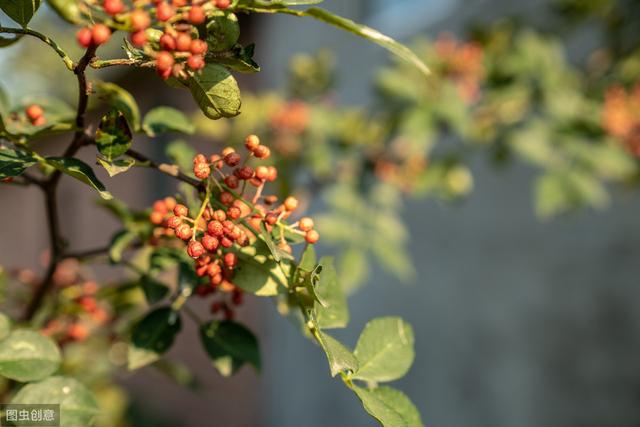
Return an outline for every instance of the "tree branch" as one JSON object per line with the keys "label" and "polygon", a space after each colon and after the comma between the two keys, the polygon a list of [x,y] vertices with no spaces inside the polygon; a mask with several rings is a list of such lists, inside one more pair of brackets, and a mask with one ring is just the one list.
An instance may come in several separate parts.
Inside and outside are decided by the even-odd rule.
{"label": "tree branch", "polygon": [[[57,189],[62,173],[57,169],[48,180],[41,182],[40,186],[44,192],[48,224],[51,256],[45,276],[32,297],[23,314],[22,319],[26,321],[31,320],[41,305],[46,295],[54,283],[53,278],[59,262],[64,258],[65,241],[62,237],[57,206]],[[62,156],[71,157],[86,143],[87,138],[85,132],[85,116],[88,104],[89,92],[85,72],[88,65],[95,55],[97,47],[93,46],[88,48],[83,56],[73,70],[77,77],[79,93],[76,120],[77,129],[70,144]]]}
{"label": "tree branch", "polygon": [[204,190],[204,186],[203,182],[184,174],[179,170],[178,166],[164,163],[157,163],[140,153],[130,149],[125,154],[144,164],[142,165],[158,170],[163,173],[188,184],[200,190]]}

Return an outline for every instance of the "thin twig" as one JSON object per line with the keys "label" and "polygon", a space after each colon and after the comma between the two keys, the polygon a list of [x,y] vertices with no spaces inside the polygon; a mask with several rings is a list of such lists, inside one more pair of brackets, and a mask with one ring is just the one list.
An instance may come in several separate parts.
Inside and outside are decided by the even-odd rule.
{"label": "thin twig", "polygon": [[181,172],[177,166],[164,163],[157,163],[146,156],[136,151],[129,149],[125,154],[142,163],[142,166],[146,166],[151,168],[156,169],[165,174],[171,176],[196,188],[204,191],[205,186],[203,182],[189,176]]}

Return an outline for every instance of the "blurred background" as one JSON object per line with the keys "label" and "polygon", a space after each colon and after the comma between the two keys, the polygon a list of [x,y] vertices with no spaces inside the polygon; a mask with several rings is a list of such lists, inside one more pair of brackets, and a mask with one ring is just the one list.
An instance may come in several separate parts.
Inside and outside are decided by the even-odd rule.
{"label": "blurred background", "polygon": [[[613,190],[603,210],[583,209],[544,220],[536,213],[534,183],[539,173],[531,164],[515,161],[496,167],[495,157],[475,147],[467,147],[463,158],[473,177],[473,191],[455,203],[435,197],[405,197],[401,214],[409,236],[405,247],[416,273],[401,280],[373,258],[366,283],[350,300],[352,324],[337,337],[353,346],[366,321],[376,316],[401,315],[414,326],[417,358],[410,373],[397,384],[416,403],[426,425],[444,427],[472,426],[503,427],[640,426],[640,315],[637,277],[640,272],[640,225],[637,218],[640,199],[632,189]],[[241,311],[240,319],[249,323],[261,340],[263,371],[259,375],[246,368],[234,378],[220,379],[197,348],[196,330],[189,325],[168,356],[192,367],[202,385],[196,391],[181,388],[149,367],[134,374],[118,372],[118,382],[130,393],[129,424],[137,426],[371,426],[375,422],[362,411],[356,397],[329,376],[323,354],[267,302],[251,300]],[[463,40],[495,24],[535,30],[561,47],[568,64],[580,70],[590,68],[595,50],[613,40],[614,28],[623,28],[621,54],[637,49],[639,1],[462,0],[326,0],[322,7],[371,26],[408,44],[419,37],[435,40],[445,31]],[[387,52],[368,42],[313,21],[286,16],[242,16],[243,40],[257,45],[255,58],[263,72],[239,77],[242,93],[286,90],[289,83],[288,64],[292,55],[329,49],[334,55],[336,85],[331,98],[339,105],[375,107],[379,70],[390,62]],[[1,188],[0,265],[33,268],[47,246],[42,207],[37,189]],[[1,81],[13,97],[53,90],[73,100],[74,78],[46,64],[58,58],[31,39],[2,52]],[[64,231],[79,250],[108,240],[119,224],[91,203],[95,194],[66,179],[61,194]],[[111,179],[100,173],[113,195],[140,209],[174,191],[173,183],[147,170],[137,170]],[[185,111],[197,110],[187,92],[154,89],[161,81],[142,72],[100,71],[132,92],[144,112],[159,103],[177,106]],[[533,70],[543,76],[553,64],[553,51],[544,51],[533,59]],[[50,13],[41,13],[33,28],[64,30],[61,21]],[[136,141],[142,151],[162,157],[161,141]],[[456,147],[465,136],[446,134],[437,144]],[[59,153],[65,142],[52,140],[43,150]],[[11,72],[15,60],[27,67],[25,73]],[[212,143],[202,135],[195,144],[204,149]],[[322,213],[325,204],[311,205],[311,214]],[[611,17],[614,4],[628,15]],[[448,100],[434,96],[428,102],[444,105]],[[562,99],[558,102],[570,110],[573,104]],[[631,67],[630,80],[640,77]],[[83,153],[89,163],[95,154]],[[71,30],[66,46],[73,46]]]}

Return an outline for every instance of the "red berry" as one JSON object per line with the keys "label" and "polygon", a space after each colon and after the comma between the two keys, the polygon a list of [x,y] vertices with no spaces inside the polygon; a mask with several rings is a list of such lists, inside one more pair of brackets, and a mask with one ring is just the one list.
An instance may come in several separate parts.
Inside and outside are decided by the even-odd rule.
{"label": "red berry", "polygon": [[188,240],[192,237],[193,233],[193,231],[191,227],[187,224],[182,224],[175,229],[175,233],[177,237],[183,240]]}
{"label": "red berry", "polygon": [[237,177],[243,180],[247,180],[252,178],[254,175],[254,171],[252,167],[248,166],[245,166],[235,170],[234,173]]}
{"label": "red berry", "polygon": [[195,164],[193,169],[194,173],[195,176],[199,179],[203,180],[208,178],[210,174],[210,168],[208,164],[206,163],[199,163]]}
{"label": "red berry", "polygon": [[241,159],[240,155],[234,152],[232,152],[224,156],[224,161],[228,166],[233,167],[239,164],[241,160]]}
{"label": "red berry", "polygon": [[87,329],[84,325],[77,323],[73,323],[75,324],[70,325],[67,330],[67,334],[72,340],[79,341],[86,339],[89,333]]}
{"label": "red berry", "polygon": [[264,166],[257,166],[255,170],[255,177],[261,180],[266,180],[269,176],[269,171],[268,167]]}
{"label": "red berry", "polygon": [[187,64],[191,69],[195,70],[199,70],[205,67],[205,63],[204,59],[202,55],[191,55],[187,60]]}
{"label": "red berry", "polygon": [[225,205],[230,205],[232,204],[234,200],[234,196],[231,193],[227,192],[222,192],[220,195],[220,202],[224,204]]}
{"label": "red berry", "polygon": [[277,223],[278,219],[278,215],[277,215],[274,213],[268,213],[265,218],[265,222],[270,225],[274,225]]}
{"label": "red berry", "polygon": [[106,13],[110,15],[115,15],[120,13],[124,10],[125,6],[122,0],[104,0],[103,5],[103,7]]}
{"label": "red berry", "polygon": [[221,222],[216,220],[215,220],[208,222],[207,228],[208,232],[210,235],[219,237],[223,236],[224,232],[224,230],[223,226]]}
{"label": "red berry", "polygon": [[92,41],[92,32],[90,28],[86,27],[79,29],[76,34],[76,38],[78,42],[82,47],[87,48],[91,45]]}
{"label": "red berry", "polygon": [[222,10],[226,9],[230,6],[231,2],[230,0],[216,0],[216,6],[217,8]]}
{"label": "red berry", "polygon": [[151,25],[151,20],[149,14],[145,11],[141,9],[134,9],[130,14],[131,27],[135,31],[141,31],[146,29]]}
{"label": "red berry", "polygon": [[200,153],[195,156],[194,155],[193,163],[194,165],[200,163],[207,163],[207,159],[205,155]]}
{"label": "red berry", "polygon": [[207,274],[211,277],[215,276],[221,273],[222,270],[221,269],[220,265],[217,263],[212,263],[207,266]]}
{"label": "red berry", "polygon": [[98,23],[93,26],[92,31],[92,43],[97,46],[106,43],[109,39],[111,35],[111,30],[106,25]]}
{"label": "red berry", "polygon": [[268,176],[267,181],[272,182],[276,180],[278,175],[278,172],[276,168],[272,166],[269,166],[268,169]]}
{"label": "red berry", "polygon": [[239,218],[241,218],[240,217],[242,213],[240,209],[236,206],[231,206],[227,211],[227,213],[228,217],[235,220]]}
{"label": "red berry", "polygon": [[306,233],[305,238],[306,242],[310,244],[314,244],[318,241],[320,237],[319,233],[315,230],[311,230]]}
{"label": "red berry", "polygon": [[164,80],[166,80],[170,77],[171,77],[172,72],[172,68],[164,69],[157,68],[158,75]]}
{"label": "red berry", "polygon": [[159,71],[163,71],[168,70],[170,71],[175,62],[173,57],[170,52],[165,51],[161,51],[157,54],[156,61],[156,65]]}
{"label": "red berry", "polygon": [[214,212],[213,219],[214,219],[221,222],[225,220],[226,220],[226,214],[223,210],[219,209]]}
{"label": "red berry", "polygon": [[144,30],[140,30],[135,32],[131,34],[131,40],[133,45],[136,46],[140,47],[144,45],[147,41],[147,39],[146,34]]}
{"label": "red berry", "polygon": [[173,36],[172,36],[168,34],[164,34],[160,37],[159,42],[159,44],[160,48],[164,50],[171,51],[175,50],[176,46],[176,42]]}
{"label": "red berry", "polygon": [[168,211],[172,211],[175,207],[177,204],[175,198],[171,197],[167,197],[163,199],[165,206],[166,207]]}
{"label": "red berry", "polygon": [[283,204],[286,211],[294,211],[298,206],[298,200],[294,197],[290,196],[285,199],[284,204]]}
{"label": "red berry", "polygon": [[178,227],[182,224],[182,220],[180,217],[176,216],[171,216],[167,221],[166,223],[168,227],[172,229],[176,229]]}
{"label": "red berry", "polygon": [[248,150],[253,152],[260,144],[260,141],[257,135],[250,135],[246,137],[245,142],[245,146]]}
{"label": "red berry", "polygon": [[188,20],[189,20],[191,24],[197,25],[202,23],[205,21],[206,17],[205,13],[202,7],[194,5],[189,11],[188,16]]}
{"label": "red berry", "polygon": [[175,14],[175,8],[167,3],[165,2],[160,2],[162,3],[158,4],[156,12],[156,16],[158,20],[163,22],[168,20],[172,18]]}
{"label": "red berry", "polygon": [[173,211],[174,215],[178,216],[176,217],[188,216],[189,209],[184,205],[182,204],[178,204],[174,207]]}
{"label": "red berry", "polygon": [[259,158],[264,159],[268,158],[270,155],[270,149],[267,147],[263,145],[258,145],[253,151],[254,155]]}
{"label": "red berry", "polygon": [[229,252],[224,255],[224,262],[227,267],[232,268],[237,264],[237,258],[236,254],[232,252]]}
{"label": "red berry", "polygon": [[190,35],[186,33],[180,33],[175,37],[176,43],[176,50],[181,51],[185,52],[190,50],[192,39]]}
{"label": "red berry", "polygon": [[163,223],[164,219],[164,214],[160,212],[156,211],[153,211],[150,215],[150,222],[156,225],[160,225]]}
{"label": "red berry", "polygon": [[190,49],[191,53],[197,55],[201,55],[203,54],[207,51],[208,47],[207,43],[203,40],[199,39],[195,39],[191,41]]}
{"label": "red berry", "polygon": [[195,240],[193,240],[188,243],[187,251],[190,257],[194,258],[194,259],[199,257],[205,253],[206,251],[202,243],[199,242]]}
{"label": "red berry", "polygon": [[239,184],[239,179],[234,175],[230,175],[226,177],[225,177],[224,181],[227,186],[232,189],[234,189],[238,188]]}
{"label": "red berry", "polygon": [[45,125],[47,121],[46,120],[44,116],[41,116],[31,122],[33,126],[40,126]]}
{"label": "red berry", "polygon": [[222,151],[222,156],[224,157],[228,155],[229,154],[234,153],[237,151],[232,147],[225,147]]}
{"label": "red berry", "polygon": [[43,108],[36,104],[31,104],[25,109],[25,113],[28,118],[30,121],[34,121],[41,117],[43,114]]}
{"label": "red berry", "polygon": [[299,229],[302,231],[307,232],[313,229],[314,228],[314,224],[313,219],[312,219],[308,217],[304,217],[300,219],[299,224]]}
{"label": "red berry", "polygon": [[233,246],[233,241],[226,237],[223,237],[220,241],[221,246],[225,248],[229,248]]}
{"label": "red berry", "polygon": [[209,251],[211,252],[215,251],[218,247],[219,246],[219,242],[217,238],[211,235],[207,234],[205,234],[202,239],[202,243],[205,248]]}

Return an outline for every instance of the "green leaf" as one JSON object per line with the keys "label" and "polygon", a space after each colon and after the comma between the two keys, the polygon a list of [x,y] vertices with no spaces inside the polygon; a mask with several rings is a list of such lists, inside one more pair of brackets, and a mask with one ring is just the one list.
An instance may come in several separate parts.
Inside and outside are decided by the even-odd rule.
{"label": "green leaf", "polygon": [[[21,99],[20,102],[12,106],[11,113],[18,119],[7,121],[5,124],[8,131],[17,135],[23,135],[33,137],[75,130],[75,125],[73,121],[75,117],[75,110],[67,103],[57,98],[49,96],[29,96]],[[46,124],[36,126],[32,125],[24,116],[25,108],[32,104],[36,104],[43,108]]]}
{"label": "green leaf", "polygon": [[0,146],[0,179],[18,176],[24,172],[29,167],[35,164],[37,160],[29,154],[23,151],[15,150]]}
{"label": "green leaf", "polygon": [[359,369],[354,373],[353,378],[368,381],[381,382],[394,380],[404,376],[411,366],[414,359],[414,338],[411,326],[401,318],[395,317],[382,317],[368,322],[358,340],[354,353],[359,362]]}
{"label": "green leaf", "polygon": [[258,296],[273,296],[278,294],[279,287],[288,287],[288,279],[291,269],[290,263],[286,260],[282,260],[279,266],[276,262],[266,245],[263,241],[258,240],[255,245],[245,247],[239,250],[237,254],[241,261],[238,263],[234,277],[234,283],[245,291],[253,293]]}
{"label": "green leaf", "polygon": [[232,48],[237,42],[240,35],[240,28],[237,16],[232,13],[220,11],[215,11],[210,15],[209,20],[206,25],[206,41],[211,52],[223,52]]}
{"label": "green leaf", "polygon": [[11,326],[11,321],[9,317],[2,313],[0,313],[0,341],[3,340],[9,335]]}
{"label": "green leaf", "polygon": [[39,7],[40,5],[40,0],[2,0],[0,3],[0,7],[6,14],[8,16],[23,27],[26,27]]}
{"label": "green leaf", "polygon": [[346,298],[342,289],[338,281],[337,275],[332,258],[325,257],[321,259],[319,264],[322,268],[317,285],[315,287],[315,291],[319,298],[320,302],[316,301],[314,305],[318,327],[322,329],[341,328],[346,327],[349,321],[349,312]]}
{"label": "green leaf", "polygon": [[84,22],[85,20],[76,0],[46,0],[50,7],[63,19],[69,23],[74,24],[78,24]]}
{"label": "green leaf", "polygon": [[194,148],[186,142],[182,140],[176,140],[168,144],[165,150],[166,153],[170,158],[174,164],[178,165],[180,169],[184,171],[188,171],[192,169],[192,161],[196,154],[196,152]]}
{"label": "green leaf", "polygon": [[314,245],[306,245],[305,249],[301,255],[299,265],[298,263],[298,268],[303,271],[310,272],[314,270],[316,266],[316,259],[317,259],[314,247]]}
{"label": "green leaf", "polygon": [[109,257],[112,263],[118,263],[122,261],[122,255],[129,245],[134,242],[137,238],[137,234],[129,230],[125,229],[118,232],[114,235],[111,241],[109,251]]}
{"label": "green leaf", "polygon": [[365,410],[385,427],[423,427],[420,415],[416,407],[404,393],[390,387],[382,387],[370,389],[361,388],[357,386],[353,386],[353,390],[362,402]]}
{"label": "green leaf", "polygon": [[124,114],[117,110],[113,109],[102,117],[99,127],[96,132],[95,138],[98,151],[105,157],[107,161],[112,161],[119,156],[125,153],[131,147],[132,139],[132,134]]}
{"label": "green leaf", "polygon": [[204,114],[211,119],[218,119],[222,117],[233,117],[239,114],[241,105],[240,94],[239,88],[236,81],[226,68],[220,65],[214,64],[207,64],[201,73],[189,77],[186,81],[180,79],[179,84],[187,87],[191,93],[194,99]]}
{"label": "green leaf", "polygon": [[145,295],[146,300],[150,304],[154,304],[162,300],[166,297],[169,292],[169,288],[162,283],[158,281],[147,275],[143,275],[140,279],[140,285]]}
{"label": "green leaf", "polygon": [[133,96],[128,91],[113,83],[103,82],[96,82],[95,84],[98,96],[110,105],[114,109],[122,112],[126,118],[128,124],[132,127],[133,131],[139,131],[141,124],[141,117],[139,108]]}
{"label": "green leaf", "polygon": [[97,190],[101,197],[106,200],[112,199],[113,197],[106,189],[103,184],[99,181],[91,167],[79,159],[67,157],[47,157],[46,160],[47,164],[64,173],[75,178],[80,181],[92,187]]}
{"label": "green leaf", "polygon": [[59,376],[54,376],[43,381],[26,385],[15,395],[11,402],[13,404],[41,404],[43,403],[60,405],[60,420],[63,421],[60,425],[66,427],[90,427],[93,423],[93,418],[99,413],[99,408],[93,395],[86,387],[76,380],[72,378]]}
{"label": "green leaf", "polygon": [[97,157],[97,162],[106,170],[110,177],[112,177],[127,171],[137,163],[134,159],[130,158],[117,159],[112,161],[109,161],[100,157]]}
{"label": "green leaf", "polygon": [[132,340],[129,348],[128,369],[134,370],[144,366],[157,360],[171,347],[177,334],[181,328],[181,320],[179,314],[169,307],[161,307],[150,312],[133,328],[132,335]]}
{"label": "green leaf", "polygon": [[195,127],[186,115],[180,111],[170,107],[162,106],[153,109],[147,113],[143,120],[142,127],[143,130],[148,136],[153,137],[157,135],[171,131],[180,132],[188,134],[193,134],[195,131]]}
{"label": "green leaf", "polygon": [[215,368],[224,376],[229,376],[235,373],[242,367],[244,363],[249,363],[259,372],[261,364],[257,340],[253,333],[241,324],[230,321],[212,321],[201,326],[200,333],[201,341],[204,348],[210,357]]}
{"label": "green leaf", "polygon": [[223,55],[219,54],[211,57],[206,58],[212,62],[215,62],[223,65],[230,69],[241,72],[248,73],[255,73],[261,70],[259,65],[253,59],[255,47],[255,44],[251,44],[245,47],[237,44]]}
{"label": "green leaf", "polygon": [[359,363],[353,353],[337,340],[329,335],[319,330],[317,332],[318,340],[326,355],[329,363],[331,374],[334,378],[339,373],[343,371],[350,371],[354,372],[358,370]]}
{"label": "green leaf", "polygon": [[54,373],[59,367],[61,360],[60,352],[56,344],[49,338],[44,336],[37,332],[26,330],[15,330],[6,338],[0,342],[0,375],[4,376],[11,379],[23,382],[40,380],[45,378]]}

